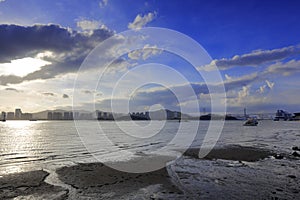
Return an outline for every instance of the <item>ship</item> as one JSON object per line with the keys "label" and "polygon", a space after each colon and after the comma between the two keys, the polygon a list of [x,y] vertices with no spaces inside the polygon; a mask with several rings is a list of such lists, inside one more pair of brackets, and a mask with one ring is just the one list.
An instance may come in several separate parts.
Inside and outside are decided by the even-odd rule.
{"label": "ship", "polygon": [[249,118],[243,125],[244,126],[257,126],[258,124],[258,123],[257,119],[253,118]]}
{"label": "ship", "polygon": [[288,111],[281,110],[277,110],[276,115],[274,119],[274,121],[281,121],[279,120],[287,121],[291,121],[292,119],[292,114],[287,112]]}

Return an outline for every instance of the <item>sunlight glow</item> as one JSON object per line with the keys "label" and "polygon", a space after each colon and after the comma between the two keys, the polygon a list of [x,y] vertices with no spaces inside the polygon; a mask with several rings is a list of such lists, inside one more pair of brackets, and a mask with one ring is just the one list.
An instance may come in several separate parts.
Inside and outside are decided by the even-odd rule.
{"label": "sunlight glow", "polygon": [[22,77],[27,75],[40,69],[41,69],[41,67],[51,64],[52,63],[38,58],[27,57],[19,59],[13,60],[12,59],[10,63],[0,63],[0,75],[11,75],[20,76]]}
{"label": "sunlight glow", "polygon": [[[1,138],[0,145],[0,152],[5,152],[11,155],[7,158],[11,158],[11,162],[9,159],[1,164],[5,164],[0,167],[0,175],[16,173],[24,171],[29,167],[30,169],[30,165],[26,166],[25,163],[29,161],[32,156],[34,156],[34,151],[31,150],[38,148],[36,146],[41,144],[37,143],[39,134],[38,127],[41,122],[36,122],[17,120],[15,121],[11,120],[4,123],[0,124],[0,130],[10,136],[8,137],[6,136]],[[19,162],[13,162],[17,158]]]}

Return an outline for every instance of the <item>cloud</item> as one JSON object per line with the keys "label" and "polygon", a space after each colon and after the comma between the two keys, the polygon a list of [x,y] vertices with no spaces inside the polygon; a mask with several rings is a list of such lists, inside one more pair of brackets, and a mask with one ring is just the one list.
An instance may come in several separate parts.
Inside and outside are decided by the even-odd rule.
{"label": "cloud", "polygon": [[138,60],[142,59],[145,60],[149,58],[151,56],[156,55],[162,53],[162,52],[163,51],[156,46],[157,45],[151,46],[148,44],[144,46],[143,49],[136,50],[129,53],[128,52],[128,57],[133,60]]}
{"label": "cloud", "polygon": [[288,46],[290,47],[285,47],[280,49],[266,50],[257,50],[247,54],[241,55],[237,55],[233,57],[230,59],[222,58],[224,59],[214,60],[208,65],[201,67],[197,68],[200,70],[204,70],[202,69],[209,71],[214,70],[214,66],[217,66],[219,70],[224,70],[232,68],[238,66],[253,66],[253,67],[270,62],[278,61],[295,55],[299,55],[300,53],[300,47],[298,46]]}
{"label": "cloud", "polygon": [[266,80],[266,83],[270,90],[271,89],[272,90],[275,84],[274,82],[269,82],[271,81]]}
{"label": "cloud", "polygon": [[102,23],[98,21],[93,20],[89,21],[91,20],[82,20],[77,22],[77,27],[81,28],[83,30],[93,30],[98,29],[100,28]]}
{"label": "cloud", "polygon": [[[128,70],[137,65],[137,63],[135,62],[131,62],[127,59],[121,58],[117,58],[111,63],[109,63],[109,64],[105,70],[104,74],[107,75],[112,75],[116,73],[122,73]],[[111,77],[108,78],[111,79]]]}
{"label": "cloud", "polygon": [[267,80],[265,80],[265,83],[267,83],[259,87],[260,88],[256,91],[261,94],[265,93],[267,89],[272,90],[275,84],[274,82],[271,82]]}
{"label": "cloud", "polygon": [[8,63],[0,63],[0,75],[14,75],[23,77],[27,75],[28,74],[41,69],[41,67],[51,64],[51,63],[40,59],[28,57],[25,58],[13,60]]}
{"label": "cloud", "polygon": [[100,29],[92,30],[91,34],[86,34],[81,32],[73,31],[67,28],[51,24],[53,25],[37,25],[25,27],[26,26],[10,25],[0,25],[0,42],[1,46],[0,63],[8,63],[12,60],[22,59],[27,57],[32,58],[38,57],[43,60],[52,64],[42,67],[38,70],[30,73],[23,77],[12,75],[0,75],[0,85],[14,84],[21,83],[21,82],[39,79],[48,79],[53,78],[59,75],[77,71],[81,63],[91,50],[102,41],[113,35],[113,31],[106,29]]}
{"label": "cloud", "polygon": [[62,98],[68,98],[70,97],[66,94],[63,94]]}
{"label": "cloud", "polygon": [[244,86],[241,88],[243,89],[238,92],[238,97],[241,99],[245,98],[249,96],[249,92],[250,86]]}
{"label": "cloud", "polygon": [[50,92],[41,93],[45,96],[55,96],[55,94]]}
{"label": "cloud", "polygon": [[[136,91],[131,97],[132,106],[137,108],[141,110],[142,108],[156,104],[159,104],[166,108],[174,110],[178,110],[179,106],[186,106],[190,101],[192,97],[190,92],[188,91],[191,86],[195,94],[199,99],[200,106],[207,105],[209,106],[211,98],[218,96],[222,97],[222,87],[224,86],[226,91],[229,95],[232,102],[236,101],[240,103],[246,102],[250,94],[250,84],[261,79],[258,75],[258,73],[255,73],[236,78],[232,77],[224,82],[216,83],[208,87],[205,83],[192,83],[179,85],[175,85],[169,88],[160,87],[141,90]],[[110,99],[102,99],[98,102],[100,107],[110,108]],[[117,99],[118,104],[119,103],[123,105],[118,105],[122,111],[122,106],[127,107],[125,99]],[[174,94],[178,94],[181,98],[181,102],[178,102],[178,100]],[[225,99],[220,99],[220,102],[223,101],[225,102]]]}
{"label": "cloud", "polygon": [[0,0],[0,3],[6,1],[4,0]]}
{"label": "cloud", "polygon": [[95,91],[86,90],[81,91],[85,94],[93,94],[94,92]]}
{"label": "cloud", "polygon": [[106,5],[107,7],[108,1],[109,0],[102,0],[99,2],[99,6],[100,8],[104,8]]}
{"label": "cloud", "polygon": [[13,91],[19,93],[17,92],[21,92],[20,91],[14,88],[5,88],[5,90],[9,91]]}
{"label": "cloud", "polygon": [[0,76],[0,85],[7,85],[9,83],[19,83],[23,82],[23,78],[18,76],[12,75],[5,75],[3,76],[4,75]]}
{"label": "cloud", "polygon": [[136,30],[140,29],[150,22],[155,18],[156,14],[156,12],[151,13],[151,12],[147,14],[146,14],[143,16],[139,14],[136,17],[133,22],[128,24],[128,28],[131,29]]}
{"label": "cloud", "polygon": [[260,86],[258,91],[261,95],[262,94],[265,92],[266,86],[267,85],[262,85],[264,86]]}
{"label": "cloud", "polygon": [[232,77],[227,74],[225,74],[226,81],[227,80],[232,80]]}
{"label": "cloud", "polygon": [[292,60],[290,61],[285,63],[281,62],[278,62],[272,65],[270,65],[265,73],[276,74],[287,76],[298,73],[300,72],[300,60]]}
{"label": "cloud", "polygon": [[[225,90],[227,91],[237,89],[235,88],[240,88],[244,86],[246,86],[256,81],[261,80],[261,77],[258,76],[258,73],[252,73],[247,75],[235,78],[232,78],[224,81]],[[221,84],[223,83],[218,83]]]}

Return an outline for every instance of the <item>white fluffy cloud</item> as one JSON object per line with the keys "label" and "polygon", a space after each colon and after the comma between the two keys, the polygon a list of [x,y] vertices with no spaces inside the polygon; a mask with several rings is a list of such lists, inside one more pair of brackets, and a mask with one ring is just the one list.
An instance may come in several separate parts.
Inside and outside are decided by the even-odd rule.
{"label": "white fluffy cloud", "polygon": [[94,30],[100,28],[101,24],[99,21],[91,20],[93,21],[87,20],[82,20],[77,22],[77,27],[81,28],[83,30]]}
{"label": "white fluffy cloud", "polygon": [[143,16],[139,14],[136,17],[133,22],[128,24],[128,28],[130,29],[137,30],[135,29],[140,29],[150,22],[155,18],[156,14],[155,12],[151,13],[151,12]]}

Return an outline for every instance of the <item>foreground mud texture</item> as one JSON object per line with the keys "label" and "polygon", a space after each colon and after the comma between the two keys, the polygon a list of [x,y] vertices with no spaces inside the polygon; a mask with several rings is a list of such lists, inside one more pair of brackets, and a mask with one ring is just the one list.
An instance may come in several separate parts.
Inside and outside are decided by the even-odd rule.
{"label": "foreground mud texture", "polygon": [[[205,158],[198,158],[199,149],[189,149],[183,156],[164,168],[156,171],[145,173],[131,173],[119,171],[109,167],[101,163],[89,163],[63,167],[49,173],[42,170],[1,176],[0,179],[0,199],[116,199],[208,199],[300,199],[300,159],[291,152],[278,152],[271,150],[259,148],[233,145],[213,149]],[[44,181],[48,177],[52,177],[53,183],[60,183],[60,187],[49,184]]]}
{"label": "foreground mud texture", "polygon": [[46,171],[38,170],[40,171],[35,171],[19,173],[15,174],[5,175],[0,177],[0,199],[12,199],[10,198],[19,199],[57,199],[57,200],[61,199],[65,199],[68,195],[68,191],[67,191],[60,187],[55,186],[45,183],[45,178],[49,175]]}

